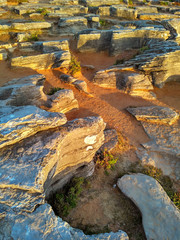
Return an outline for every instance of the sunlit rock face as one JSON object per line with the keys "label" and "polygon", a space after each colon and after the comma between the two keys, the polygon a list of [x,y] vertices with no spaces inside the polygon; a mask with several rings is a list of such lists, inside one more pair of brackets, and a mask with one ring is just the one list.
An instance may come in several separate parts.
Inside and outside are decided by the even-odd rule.
{"label": "sunlit rock face", "polygon": [[147,240],[156,239],[171,239],[178,240],[180,235],[180,213],[177,207],[173,204],[168,196],[159,183],[153,178],[149,176],[142,174],[136,174],[132,175],[125,175],[119,179],[117,184],[121,191],[132,200],[141,211],[142,215],[143,224]]}
{"label": "sunlit rock face", "polygon": [[149,106],[151,107],[146,107],[128,108],[127,110],[133,115],[134,115],[137,120],[140,121],[145,131],[149,137],[150,141],[142,144],[144,148],[139,148],[137,152],[138,157],[139,157],[143,164],[149,164],[162,169],[163,173],[174,179],[178,181],[180,180],[180,160],[179,156],[180,154],[179,147],[180,143],[179,132],[179,114],[170,108],[158,106]]}

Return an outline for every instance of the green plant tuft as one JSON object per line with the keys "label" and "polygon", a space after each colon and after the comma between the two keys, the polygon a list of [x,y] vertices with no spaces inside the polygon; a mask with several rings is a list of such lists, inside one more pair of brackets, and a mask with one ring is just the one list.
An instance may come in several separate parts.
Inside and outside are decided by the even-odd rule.
{"label": "green plant tuft", "polygon": [[82,186],[84,182],[84,178],[83,177],[77,178],[76,177],[71,180],[71,181],[65,188],[61,190],[61,192],[56,194],[55,197],[55,201],[56,209],[58,209],[58,212],[60,216],[62,216],[66,217],[69,213],[71,209],[76,207],[79,196],[81,194],[82,190]]}
{"label": "green plant tuft", "polygon": [[32,33],[29,37],[25,37],[24,40],[24,41],[29,42],[34,41],[38,41],[39,40],[38,33]]}
{"label": "green plant tuft", "polygon": [[45,8],[40,8],[36,10],[36,12],[41,14],[41,15],[45,16],[50,12]]}
{"label": "green plant tuft", "polygon": [[109,174],[108,171],[109,169],[113,170],[113,168],[116,163],[118,159],[114,157],[111,153],[106,150],[102,152],[101,152],[96,155],[96,161],[95,159],[96,165],[97,167],[101,167],[104,168],[105,172],[105,174],[109,175],[107,174]]}
{"label": "green plant tuft", "polygon": [[80,71],[81,71],[81,69],[80,62],[73,56],[72,55],[71,60],[69,66],[69,72],[72,76],[76,73]]}

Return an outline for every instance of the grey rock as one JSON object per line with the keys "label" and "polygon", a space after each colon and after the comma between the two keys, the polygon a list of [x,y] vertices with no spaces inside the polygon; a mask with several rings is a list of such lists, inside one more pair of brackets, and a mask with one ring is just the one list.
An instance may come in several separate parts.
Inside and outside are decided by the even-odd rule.
{"label": "grey rock", "polygon": [[11,28],[13,28],[15,30],[24,30],[22,31],[26,30],[39,29],[47,29],[51,28],[51,23],[47,22],[29,22],[27,23],[12,23]]}
{"label": "grey rock", "polygon": [[162,124],[167,123],[171,125],[176,122],[179,117],[179,114],[171,109],[166,107],[156,106],[149,106],[145,107],[129,108],[126,109],[139,121],[147,122],[158,123]]}
{"label": "grey rock", "polygon": [[79,80],[77,80],[72,83],[78,90],[79,90],[87,93],[88,91],[87,87],[87,83],[85,81]]}
{"label": "grey rock", "polygon": [[87,28],[87,19],[83,17],[71,17],[69,18],[61,18],[59,21],[58,26],[60,29],[60,33],[64,33],[62,34],[69,33],[74,33],[74,34],[78,32]]}
{"label": "grey rock", "polygon": [[119,0],[101,0],[97,1],[97,0],[96,1],[92,0],[80,0],[80,3],[84,4],[86,6],[95,6],[108,5],[110,6],[114,4],[121,4],[121,1]]}
{"label": "grey rock", "polygon": [[110,10],[111,11],[111,15],[112,17],[116,17],[126,19],[132,20],[130,19],[136,19],[137,17],[137,10],[135,9],[128,8],[120,6],[113,5]]}
{"label": "grey rock", "polygon": [[43,110],[34,106],[26,106],[22,107],[5,107],[0,109],[0,116],[1,114],[0,123],[0,148],[1,148],[8,145],[14,144],[19,141],[28,137],[36,134],[37,132],[57,127],[62,125],[66,123],[67,122],[66,118],[63,114],[55,113],[51,113]]}
{"label": "grey rock", "polygon": [[47,41],[39,42],[35,42],[33,46],[36,50],[41,51],[43,53],[48,53],[56,51],[61,51],[59,50],[65,51],[69,51],[69,44],[67,40],[61,40],[57,41]]}
{"label": "grey rock", "polygon": [[100,151],[104,152],[102,151],[108,150],[106,151],[111,151],[118,143],[118,138],[117,131],[114,129],[106,129],[105,128],[104,133],[105,138],[104,143],[100,148],[98,151],[98,152]]}
{"label": "grey rock", "polygon": [[74,97],[73,91],[72,90],[64,89],[62,90],[60,90],[54,94],[50,97],[49,98],[47,104],[49,107],[49,109],[48,110],[52,112],[58,112],[65,113],[73,109],[77,109],[79,107],[78,104],[77,100]]}
{"label": "grey rock", "polygon": [[71,84],[77,80],[77,79],[71,76],[66,74],[62,74],[60,77],[60,80],[63,82]]}
{"label": "grey rock", "polygon": [[179,35],[180,35],[180,18],[172,18],[174,19],[166,20],[162,21],[161,23],[163,24],[166,29],[170,30],[171,33],[173,37],[175,37]]}
{"label": "grey rock", "polygon": [[63,6],[57,7],[54,9],[54,13],[57,14],[59,14],[74,16],[85,14],[89,13],[88,12],[88,8],[80,5],[69,5],[67,6]]}
{"label": "grey rock", "polygon": [[145,148],[141,148],[136,152],[139,158],[143,164],[149,164],[162,169],[163,173],[171,178],[176,180],[180,180],[180,154],[179,147],[180,143],[179,132],[179,127],[178,114],[172,110],[167,108],[156,106],[151,107],[141,107],[130,109],[129,107],[128,111],[132,113],[139,120],[141,120],[141,123],[146,133],[150,139],[150,141],[141,145]]}
{"label": "grey rock", "polygon": [[47,96],[44,94],[43,89],[43,83],[45,79],[46,78],[42,75],[38,74],[36,75],[28,76],[23,78],[17,79],[10,81],[0,88],[0,105],[1,107],[6,106],[16,106],[33,105],[40,106],[44,104],[47,100]]}
{"label": "grey rock", "polygon": [[142,13],[138,15],[138,18],[141,20],[162,20],[167,19],[178,18],[178,15],[163,13]]}
{"label": "grey rock", "polygon": [[92,160],[95,153],[102,144],[104,137],[103,131],[105,126],[103,120],[99,117],[90,117],[83,119],[76,119],[58,128],[46,131],[39,132],[34,136],[28,138],[7,148],[2,148],[0,155],[1,174],[0,187],[7,188],[8,187],[31,191],[31,193],[37,192],[42,193],[45,191],[46,195],[48,195],[64,185],[73,175],[76,169],[88,164]]}
{"label": "grey rock", "polygon": [[64,240],[123,240],[127,240],[129,239],[126,233],[122,231],[118,231],[117,233],[112,233],[114,232],[109,233],[94,235],[89,236],[84,234],[81,230],[72,228],[67,222],[64,222],[60,217],[56,217],[50,205],[46,203],[37,207],[35,211],[30,214],[24,213],[20,215],[17,214],[11,210],[7,209],[3,206],[1,206],[2,211],[7,211],[6,216],[2,220],[2,227],[3,231],[0,232],[0,237],[8,240],[11,239],[17,240],[18,239],[26,240],[30,239],[43,240],[51,239]]}
{"label": "grey rock", "polygon": [[6,60],[8,55],[6,50],[2,50],[4,49],[0,50],[0,60]]}
{"label": "grey rock", "polygon": [[103,87],[108,87],[117,88],[131,94],[134,90],[152,90],[153,88],[152,84],[150,80],[150,77],[143,74],[135,73],[127,70],[126,72],[125,69],[121,69],[121,67],[116,67],[114,68],[105,70],[97,71],[93,79],[93,81],[94,83]]}
{"label": "grey rock", "polygon": [[171,239],[178,240],[180,235],[180,213],[178,209],[171,201],[159,183],[153,178],[143,174],[135,174],[133,175],[126,175],[119,179],[117,184],[121,191],[133,201],[140,210],[142,214],[143,225],[147,239],[147,240],[156,239],[162,240],[165,239]]}
{"label": "grey rock", "polygon": [[14,67],[25,67],[35,69],[48,69],[60,67],[68,67],[71,59],[71,56],[69,51],[56,51],[58,52],[54,52],[45,54],[41,54],[33,56],[17,57],[11,59],[11,66]]}

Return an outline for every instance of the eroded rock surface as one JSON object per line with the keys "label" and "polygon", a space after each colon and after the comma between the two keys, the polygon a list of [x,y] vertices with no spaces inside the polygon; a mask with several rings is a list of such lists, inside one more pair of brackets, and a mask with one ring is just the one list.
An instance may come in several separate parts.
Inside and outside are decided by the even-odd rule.
{"label": "eroded rock surface", "polygon": [[162,240],[165,239],[171,239],[178,240],[180,235],[180,212],[172,202],[163,189],[159,183],[153,178],[143,174],[135,174],[133,175],[125,175],[120,179],[119,179],[117,184],[121,191],[132,200],[141,211],[142,215],[143,224],[147,240],[156,239]]}
{"label": "eroded rock surface", "polygon": [[177,121],[179,116],[176,112],[171,109],[163,107],[157,106],[153,106],[151,107],[145,107],[129,108],[128,111],[132,114],[139,120],[140,120],[143,127],[150,139],[150,141],[142,144],[144,148],[140,148],[137,152],[138,157],[139,157],[143,164],[150,164],[156,167],[161,168],[164,174],[169,176],[174,179],[180,181],[180,154],[179,147],[180,143],[179,132],[179,121]]}

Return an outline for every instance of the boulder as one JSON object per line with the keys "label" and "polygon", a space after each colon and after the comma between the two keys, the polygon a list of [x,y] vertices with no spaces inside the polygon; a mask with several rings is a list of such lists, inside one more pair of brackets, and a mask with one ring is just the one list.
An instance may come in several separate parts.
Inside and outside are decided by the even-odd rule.
{"label": "boulder", "polygon": [[77,100],[74,97],[73,91],[72,90],[64,89],[56,92],[56,93],[49,97],[47,104],[46,104],[49,108],[48,110],[52,112],[58,112],[65,113],[73,109],[77,109],[79,107],[78,104]]}
{"label": "boulder", "polygon": [[178,15],[163,13],[142,13],[138,15],[138,18],[141,20],[156,20],[154,21],[159,20],[169,19],[178,18]]}
{"label": "boulder", "polygon": [[101,0],[97,1],[99,0],[93,1],[95,0],[80,0],[80,3],[86,6],[95,6],[93,7],[104,5],[108,5],[110,6],[114,4],[120,4],[122,3],[121,0]]}
{"label": "boulder", "polygon": [[26,22],[28,23],[24,22],[26,23],[12,23],[11,28],[15,30],[19,30],[24,31],[38,29],[47,29],[51,28],[51,23],[47,22]]}
{"label": "boulder", "polygon": [[32,106],[28,105],[30,106],[16,107],[5,107],[0,109],[0,116],[1,114],[0,123],[0,148],[1,148],[8,145],[14,144],[19,141],[28,137],[36,134],[37,132],[57,127],[62,125],[66,123],[67,122],[66,118],[63,114],[57,113],[51,113],[43,110],[35,106]]}
{"label": "boulder", "polygon": [[161,186],[156,180],[149,176],[142,174],[136,174],[132,175],[125,175],[120,179],[119,179],[117,184],[120,189],[125,195],[131,199],[140,210],[142,214],[142,218],[144,230],[147,238],[147,240],[158,239],[158,240],[169,239],[178,240],[180,235],[180,212],[177,207],[173,204]]}
{"label": "boulder", "polygon": [[74,34],[78,32],[87,28],[87,19],[83,17],[71,17],[69,18],[61,18],[58,23],[58,27],[60,28],[60,33],[64,33],[62,34],[68,33],[66,34],[70,33],[74,33]]}
{"label": "boulder", "polygon": [[23,67],[35,69],[50,69],[60,67],[68,67],[71,59],[71,56],[69,51],[58,51],[49,53],[43,54],[41,54],[33,56],[26,56],[16,57],[11,59],[11,66],[14,67]]}
{"label": "boulder", "polygon": [[34,136],[25,139],[15,144],[1,149],[0,157],[1,173],[0,187],[7,188],[16,188],[31,192],[32,193],[46,193],[47,196],[58,189],[64,186],[70,178],[72,178],[77,170],[82,168],[91,162],[95,153],[103,143],[104,137],[103,132],[105,125],[101,117],[90,117],[83,119],[76,119],[60,127],[46,131],[39,132]]}
{"label": "boulder", "polygon": [[85,81],[79,80],[77,80],[72,83],[77,89],[86,93],[88,92],[87,83]]}
{"label": "boulder", "polygon": [[129,71],[125,71],[125,69],[121,69],[121,67],[117,67],[115,68],[104,70],[97,71],[93,79],[93,82],[98,85],[103,87],[107,87],[116,88],[124,91],[127,93],[131,94],[132,91],[137,90],[152,90],[153,88],[150,77],[143,74],[141,74]]}
{"label": "boulder", "polygon": [[169,30],[170,31],[172,36],[175,37],[180,35],[180,18],[172,18],[174,19],[165,20],[161,22],[165,28]]}
{"label": "boulder", "polygon": [[33,47],[34,49],[42,52],[43,53],[48,53],[62,50],[63,51],[69,51],[69,45],[68,40],[59,40],[57,41],[45,41],[41,42],[39,41],[34,43]]}
{"label": "boulder", "polygon": [[56,240],[127,240],[129,239],[126,233],[122,231],[118,231],[117,233],[112,233],[114,232],[109,233],[93,235],[85,235],[81,230],[72,228],[68,223],[64,221],[60,218],[55,215],[50,205],[46,203],[41,205],[37,205],[36,209],[31,213],[22,213],[21,215],[2,204],[0,205],[0,209],[2,213],[0,238],[5,239],[17,239],[26,240],[30,239],[43,240],[49,239]]}
{"label": "boulder", "polygon": [[126,109],[139,121],[148,122],[150,122],[162,124],[166,124],[166,123],[171,125],[176,122],[179,117],[179,114],[171,109],[166,107],[156,106],[149,106],[145,107],[129,108]]}
{"label": "boulder", "polygon": [[44,94],[43,89],[43,83],[45,79],[46,78],[42,75],[38,74],[37,75],[33,75],[18,79],[13,79],[15,80],[10,81],[0,88],[0,105],[1,107],[6,106],[16,106],[33,105],[40,106],[44,104],[47,100],[47,96]]}
{"label": "boulder", "polygon": [[137,10],[135,9],[128,8],[120,6],[112,5],[110,11],[111,11],[111,15],[112,17],[116,17],[130,20],[132,19],[136,19],[137,17]]}
{"label": "boulder", "polygon": [[151,39],[166,40],[170,35],[168,30],[162,29],[146,28],[142,28],[140,29],[131,29],[115,31],[113,32],[112,37],[110,50],[110,54],[112,55],[116,55],[120,54],[123,50],[128,49],[137,49],[143,47],[146,42]]}
{"label": "boulder", "polygon": [[179,147],[180,143],[179,134],[179,121],[177,121],[179,115],[171,109],[163,107],[157,106],[147,107],[128,108],[128,111],[132,114],[139,120],[140,120],[143,127],[146,133],[150,139],[150,141],[142,144],[143,148],[139,148],[137,154],[143,165],[144,164],[149,164],[162,169],[163,173],[176,181],[180,181],[180,152]]}

